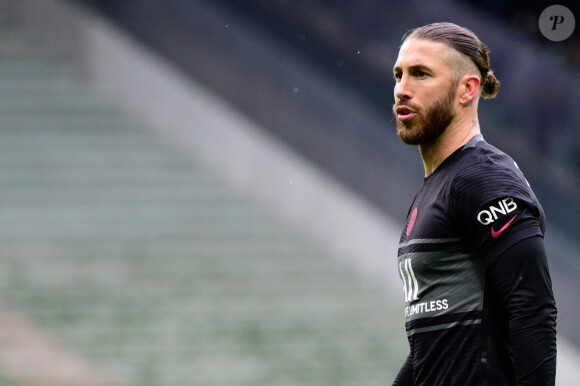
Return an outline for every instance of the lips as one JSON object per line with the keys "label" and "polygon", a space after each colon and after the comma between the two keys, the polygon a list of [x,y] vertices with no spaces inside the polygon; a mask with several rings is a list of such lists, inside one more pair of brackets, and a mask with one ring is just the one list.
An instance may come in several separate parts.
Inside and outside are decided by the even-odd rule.
{"label": "lips", "polygon": [[407,106],[397,106],[395,110],[397,118],[401,121],[407,121],[413,118],[414,115],[416,114],[414,110]]}

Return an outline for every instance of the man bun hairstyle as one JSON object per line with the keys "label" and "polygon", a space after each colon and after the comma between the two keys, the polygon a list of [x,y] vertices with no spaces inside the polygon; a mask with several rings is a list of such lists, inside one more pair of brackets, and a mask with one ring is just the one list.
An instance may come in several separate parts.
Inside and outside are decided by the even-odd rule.
{"label": "man bun hairstyle", "polygon": [[482,97],[487,98],[485,99],[494,98],[498,94],[500,85],[499,80],[495,76],[492,70],[489,69],[486,75],[485,80],[482,87]]}
{"label": "man bun hairstyle", "polygon": [[480,72],[481,80],[480,88],[482,97],[486,98],[493,98],[498,94],[500,83],[494,74],[490,67],[489,52],[477,35],[467,28],[459,26],[453,23],[443,22],[431,24],[411,30],[403,38],[404,41],[410,38],[414,38],[434,41],[443,43],[470,58]]}

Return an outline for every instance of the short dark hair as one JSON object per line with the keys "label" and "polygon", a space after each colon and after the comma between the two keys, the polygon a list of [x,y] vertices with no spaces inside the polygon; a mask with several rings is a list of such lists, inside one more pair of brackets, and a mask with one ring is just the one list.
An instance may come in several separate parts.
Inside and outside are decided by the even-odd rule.
{"label": "short dark hair", "polygon": [[499,91],[500,82],[495,76],[490,67],[489,52],[487,48],[481,41],[475,33],[468,29],[452,23],[444,22],[439,23],[434,23],[419,27],[410,31],[403,36],[403,42],[410,38],[415,38],[434,41],[443,43],[470,58],[478,69],[480,73],[482,81],[481,88],[481,95],[485,98],[492,98],[496,96]]}

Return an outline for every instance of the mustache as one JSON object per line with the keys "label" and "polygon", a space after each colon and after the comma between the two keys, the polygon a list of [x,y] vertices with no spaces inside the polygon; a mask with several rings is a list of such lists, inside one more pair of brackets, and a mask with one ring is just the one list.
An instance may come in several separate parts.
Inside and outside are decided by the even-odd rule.
{"label": "mustache", "polygon": [[416,112],[420,111],[420,107],[411,102],[403,100],[394,103],[392,109],[394,115],[398,115],[396,113],[396,109],[399,107],[407,107],[412,110]]}

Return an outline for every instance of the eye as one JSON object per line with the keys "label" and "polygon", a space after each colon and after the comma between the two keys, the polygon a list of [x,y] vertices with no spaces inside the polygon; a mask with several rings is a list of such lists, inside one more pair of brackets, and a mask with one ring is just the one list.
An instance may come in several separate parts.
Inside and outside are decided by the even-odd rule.
{"label": "eye", "polygon": [[428,76],[429,75],[425,72],[421,70],[415,70],[413,75],[418,78],[423,78]]}
{"label": "eye", "polygon": [[403,75],[399,72],[395,72],[393,75],[393,77],[396,81],[400,81],[402,76]]}

